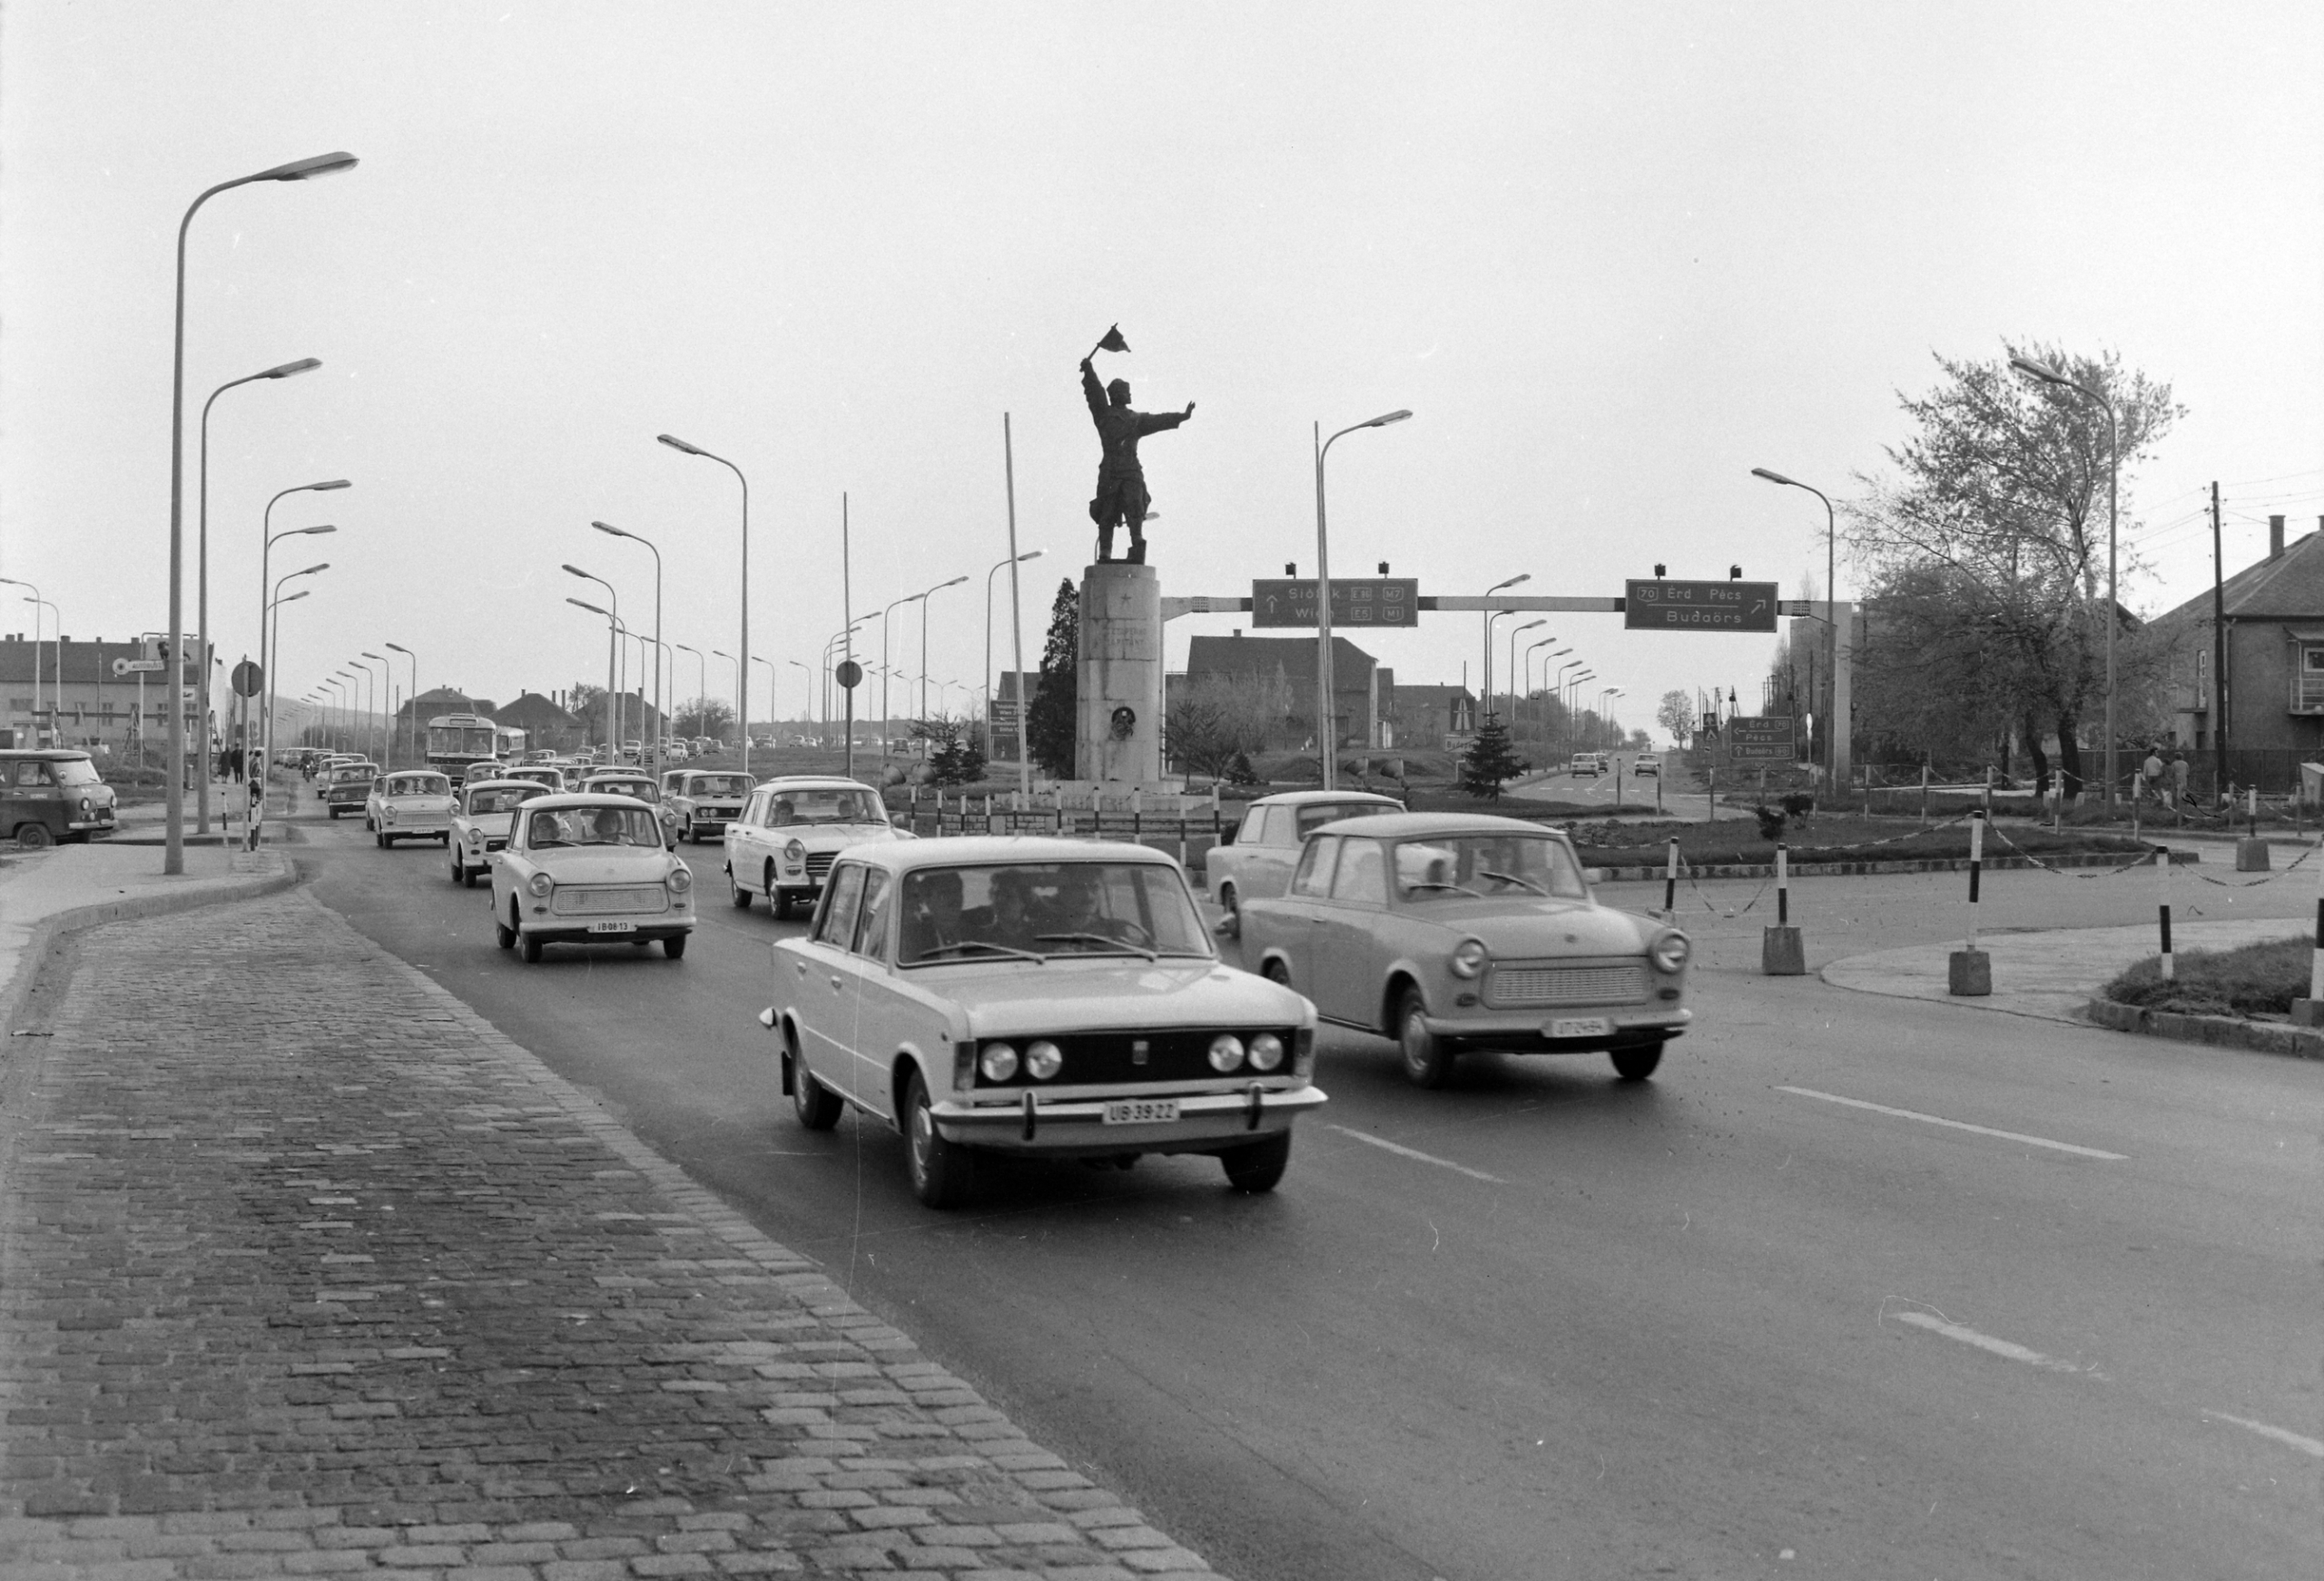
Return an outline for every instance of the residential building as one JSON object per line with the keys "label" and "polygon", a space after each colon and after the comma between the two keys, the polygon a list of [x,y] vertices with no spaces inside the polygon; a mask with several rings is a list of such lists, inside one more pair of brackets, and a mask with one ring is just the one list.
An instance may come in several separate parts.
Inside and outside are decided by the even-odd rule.
{"label": "residential building", "polygon": [[[9,745],[31,746],[37,727],[40,744],[122,750],[142,736],[158,751],[165,745],[169,700],[161,673],[116,673],[116,665],[147,661],[159,650],[143,640],[74,639],[68,636],[36,643],[20,632],[0,637],[0,733]],[[212,683],[213,705],[223,715],[233,699],[222,669]],[[189,662],[182,667],[182,682],[191,688],[199,672]],[[188,727],[194,723],[189,691]]]}
{"label": "residential building", "polygon": [[[2298,786],[2299,762],[2324,761],[2324,517],[2318,530],[2288,544],[2285,516],[2270,516],[2268,556],[2228,577],[2217,590],[2207,589],[2150,623],[2169,654],[2164,704],[2171,722],[2172,746],[2187,753],[2198,784],[2210,784],[2221,746],[2215,733],[2224,727],[2227,781],[2273,795],[2287,794]],[[2218,674],[2219,637],[2224,627],[2225,674]]]}
{"label": "residential building", "polygon": [[[1314,637],[1247,637],[1238,630],[1227,637],[1196,637],[1190,640],[1185,683],[1187,696],[1201,696],[1206,688],[1224,688],[1269,715],[1266,750],[1295,750],[1312,746],[1315,736],[1317,649]],[[1381,746],[1382,705],[1379,666],[1374,657],[1337,635],[1334,636],[1333,739],[1338,747],[1369,748]]]}

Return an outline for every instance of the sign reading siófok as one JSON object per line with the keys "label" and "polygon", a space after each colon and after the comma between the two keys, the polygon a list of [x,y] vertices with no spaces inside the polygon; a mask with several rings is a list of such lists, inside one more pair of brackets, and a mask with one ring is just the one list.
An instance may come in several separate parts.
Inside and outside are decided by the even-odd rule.
{"label": "sign reading si\u00f3fok", "polygon": [[1746,762],[1791,762],[1796,755],[1795,720],[1789,716],[1731,716],[1723,726],[1730,761]]}
{"label": "sign reading si\u00f3fok", "polygon": [[[1331,582],[1331,619],[1334,628],[1359,626],[1417,627],[1420,610],[1416,579],[1393,578],[1334,578]],[[1269,578],[1253,580],[1251,605],[1254,627],[1317,627],[1317,581],[1313,578]]]}
{"label": "sign reading si\u00f3fok", "polygon": [[1679,581],[1629,579],[1625,581],[1624,626],[1634,630],[1772,633],[1777,629],[1777,588],[1776,583],[1736,580]]}

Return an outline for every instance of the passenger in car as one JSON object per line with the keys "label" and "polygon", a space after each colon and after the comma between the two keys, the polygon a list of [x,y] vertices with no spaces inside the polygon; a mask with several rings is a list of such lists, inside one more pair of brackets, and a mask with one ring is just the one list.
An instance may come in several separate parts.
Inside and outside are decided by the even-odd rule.
{"label": "passenger in car", "polygon": [[903,920],[900,955],[901,961],[908,963],[950,945],[960,944],[968,936],[964,922],[962,881],[958,872],[939,871],[917,874],[911,886],[913,906]]}

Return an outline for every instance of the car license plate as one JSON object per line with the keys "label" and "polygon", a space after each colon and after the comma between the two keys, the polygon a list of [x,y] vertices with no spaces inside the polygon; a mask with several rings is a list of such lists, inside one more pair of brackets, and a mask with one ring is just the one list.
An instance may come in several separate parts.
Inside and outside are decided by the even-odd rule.
{"label": "car license plate", "polygon": [[636,924],[627,921],[601,921],[590,924],[588,931],[593,934],[624,934],[635,931]]}
{"label": "car license plate", "polygon": [[1545,1029],[1547,1035],[1552,1038],[1573,1038],[1609,1035],[1611,1030],[1610,1019],[1604,1017],[1569,1017],[1553,1019]]}
{"label": "car license plate", "polygon": [[1123,1124],[1170,1122],[1179,1119],[1179,1104],[1177,1099],[1108,1102],[1105,1106],[1102,1120],[1105,1124]]}

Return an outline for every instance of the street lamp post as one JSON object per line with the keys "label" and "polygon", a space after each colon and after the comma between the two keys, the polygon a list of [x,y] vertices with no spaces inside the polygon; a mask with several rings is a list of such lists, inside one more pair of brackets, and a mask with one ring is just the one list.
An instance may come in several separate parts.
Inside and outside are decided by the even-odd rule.
{"label": "street lamp post", "polygon": [[747,681],[750,654],[749,624],[749,533],[747,479],[734,462],[665,433],[657,436],[657,441],[683,453],[717,461],[734,474],[742,489],[740,608],[740,651],[743,658],[737,666],[738,676],[736,710],[741,746],[741,769],[745,775],[749,772],[750,736],[748,727]]}
{"label": "street lamp post", "polygon": [[929,598],[934,593],[969,581],[967,575],[960,575],[931,588],[921,597],[921,627],[919,715],[923,719],[927,718],[926,694],[929,677],[927,664],[927,618]]}
{"label": "street lamp post", "polygon": [[2105,807],[2111,812],[2116,802],[2116,629],[2120,620],[2117,572],[2117,515],[2119,476],[2119,422],[2115,404],[2103,391],[2074,380],[2050,365],[2027,358],[2012,356],[2011,367],[2044,383],[2067,388],[2098,402],[2106,412],[2109,432],[2109,502],[2108,605],[2105,626],[2105,658],[2106,671],[2103,763]]}
{"label": "street lamp post", "polygon": [[[260,661],[262,686],[270,702],[268,717],[271,719],[271,700],[276,691],[270,651],[269,623],[263,615],[274,585],[271,581],[271,550],[274,543],[287,537],[334,534],[337,527],[326,524],[271,533],[270,515],[275,503],[289,493],[305,491],[328,491],[350,487],[348,479],[334,479],[279,491],[270,500],[262,516],[261,581],[260,589],[261,604]],[[265,745],[271,755],[271,734]]]}
{"label": "street lamp post", "polygon": [[[1336,753],[1335,668],[1332,642],[1326,503],[1325,466],[1329,448],[1336,440],[1358,430],[1378,428],[1408,420],[1413,415],[1409,409],[1401,409],[1341,430],[1315,445],[1317,558],[1317,691],[1315,735],[1321,766],[1320,787],[1327,791],[1335,788]],[[1320,437],[1320,422],[1315,422],[1312,437]],[[1026,700],[1019,697],[1021,720]]]}
{"label": "street lamp post", "polygon": [[381,657],[366,651],[361,653],[356,664],[367,681],[367,712],[369,721],[368,728],[376,731],[379,746],[379,760],[383,767],[391,766],[387,744],[387,717],[379,708],[378,689],[385,689],[384,677],[374,677],[368,661],[377,660],[385,671],[387,661]]}
{"label": "street lamp post", "polygon": [[1610,727],[1610,719],[1607,713],[1607,701],[1610,697],[1624,694],[1625,689],[1619,687],[1600,688],[1600,701],[1597,711],[1601,727],[1605,727],[1607,743],[1610,747],[1618,745]]}
{"label": "street lamp post", "polygon": [[[608,764],[619,761],[621,713],[619,697],[619,647],[615,633],[618,627],[618,594],[611,583],[566,562],[561,568],[579,578],[594,582],[606,589],[612,604],[611,611],[597,611],[608,614],[608,677],[606,704]],[[580,604],[585,609],[596,608],[576,599],[567,598],[569,603]]]}
{"label": "street lamp post", "polygon": [[[201,193],[184,213],[178,233],[175,261],[168,619],[168,648],[180,673],[169,687],[169,744],[164,875],[183,873],[183,792],[185,735],[182,639],[182,411],[183,400],[186,242],[194,215],[211,197],[236,187],[263,181],[300,181],[351,168],[359,162],[350,153],[336,152],[293,162],[216,184]],[[197,659],[206,697],[208,657],[205,652]]]}
{"label": "street lamp post", "polygon": [[785,662],[803,670],[803,684],[806,689],[803,704],[803,723],[812,721],[813,717],[814,687],[814,675],[811,667],[802,661],[790,659]]}
{"label": "street lamp post", "polygon": [[[274,724],[277,695],[271,687],[264,688],[264,707],[261,727],[261,749],[259,757],[254,823],[263,824],[268,798],[265,779],[274,765]],[[280,606],[309,596],[308,588],[286,595],[281,593],[278,583],[274,595],[261,609],[261,646],[271,651],[279,651]],[[285,576],[284,582],[327,568],[327,563]]]}
{"label": "street lamp post", "polygon": [[[290,573],[271,584],[268,599],[262,607],[261,633],[262,651],[268,654],[271,661],[278,664],[279,617],[270,621],[264,614],[290,600],[281,590],[289,582],[299,578],[317,574],[329,568],[330,562],[320,562],[313,566]],[[267,699],[263,735],[264,763],[271,766],[273,762],[274,709],[278,692],[269,684],[265,693]]]}
{"label": "street lamp post", "polygon": [[891,627],[891,615],[895,608],[927,597],[927,592],[923,592],[894,600],[884,608],[878,617],[883,625],[879,671],[882,680],[881,692],[882,706],[881,739],[883,763],[891,749],[890,733],[892,712],[890,699],[889,637]]}
{"label": "street lamp post", "polygon": [[985,697],[985,714],[986,756],[989,762],[994,755],[993,711],[993,689],[991,677],[992,598],[994,578],[1000,569],[1040,558],[1045,551],[1038,548],[999,560],[988,572],[985,613],[985,642],[983,680]]}
{"label": "street lamp post", "polygon": [[707,736],[706,718],[701,716],[703,712],[700,700],[706,700],[706,660],[702,651],[684,644],[670,644],[674,650],[693,653],[697,659],[698,715],[697,721],[699,735]]}
{"label": "street lamp post", "polygon": [[1834,719],[1837,642],[1836,514],[1830,499],[1817,489],[1768,469],[1753,468],[1752,475],[1778,485],[1800,489],[1816,495],[1823,503],[1827,514],[1827,646],[1823,697],[1817,710],[1823,737],[1826,786],[1836,794],[1835,773],[1837,764],[1836,728],[1838,723]]}
{"label": "street lamp post", "polygon": [[424,762],[420,733],[422,726],[417,702],[419,692],[417,682],[417,658],[413,651],[395,642],[383,642],[383,647],[392,651],[403,654],[409,661],[411,674],[411,684],[409,697],[412,711],[410,756],[415,764]]}
{"label": "street lamp post", "polygon": [[[1492,712],[1492,692],[1491,647],[1492,626],[1494,619],[1511,611],[1487,609],[1484,614],[1484,640],[1483,644],[1482,707],[1486,715]],[[1485,590],[1485,597],[1507,588],[1521,584],[1530,580],[1530,573],[1521,573],[1496,584]],[[1482,715],[1479,723],[1482,727]]]}
{"label": "street lamp post", "polygon": [[382,668],[381,689],[387,693],[387,712],[381,716],[381,733],[382,764],[393,768],[393,729],[390,720],[397,709],[393,688],[391,662],[385,656],[366,650],[360,655],[364,660],[379,662]]}
{"label": "street lamp post", "polygon": [[[228,381],[216,388],[204,403],[198,427],[197,521],[197,644],[205,654],[209,649],[207,552],[207,444],[210,412],[217,399],[230,389],[258,380],[277,380],[320,367],[319,359],[305,358]],[[206,833],[210,826],[210,776],[204,772],[198,795],[198,831]],[[197,707],[206,729],[212,705],[208,667],[204,667]],[[261,609],[261,666],[263,672],[264,610]],[[262,570],[261,597],[267,583]]]}
{"label": "street lamp post", "polygon": [[1508,634],[1509,656],[1507,669],[1507,683],[1512,688],[1512,704],[1510,724],[1512,741],[1518,719],[1521,694],[1518,683],[1516,637],[1523,631],[1543,626],[1547,623],[1544,617],[1513,627]]}
{"label": "street lamp post", "polygon": [[[34,656],[33,716],[35,743],[38,739],[41,694],[40,685],[39,620],[37,606],[46,602],[40,595],[39,588],[28,581],[12,578],[0,578],[0,584],[27,588],[34,597],[25,601],[36,604]],[[60,635],[59,665],[61,670],[61,638]],[[61,696],[61,674],[58,678]],[[58,628],[61,635],[61,616]]]}
{"label": "street lamp post", "polygon": [[[1531,663],[1534,653],[1558,639],[1553,634],[1534,641],[1527,646],[1521,659],[1522,673],[1519,679],[1519,690],[1521,696],[1529,697],[1531,690]],[[1518,706],[1512,705],[1512,728]],[[1546,733],[1543,740],[1546,746]]]}
{"label": "street lamp post", "polygon": [[655,559],[655,652],[653,668],[653,707],[656,716],[652,735],[650,772],[658,785],[662,769],[662,738],[668,726],[663,689],[663,647],[661,636],[663,596],[662,561],[657,547],[640,534],[598,520],[591,522],[594,528],[609,535],[639,542],[648,548]]}

